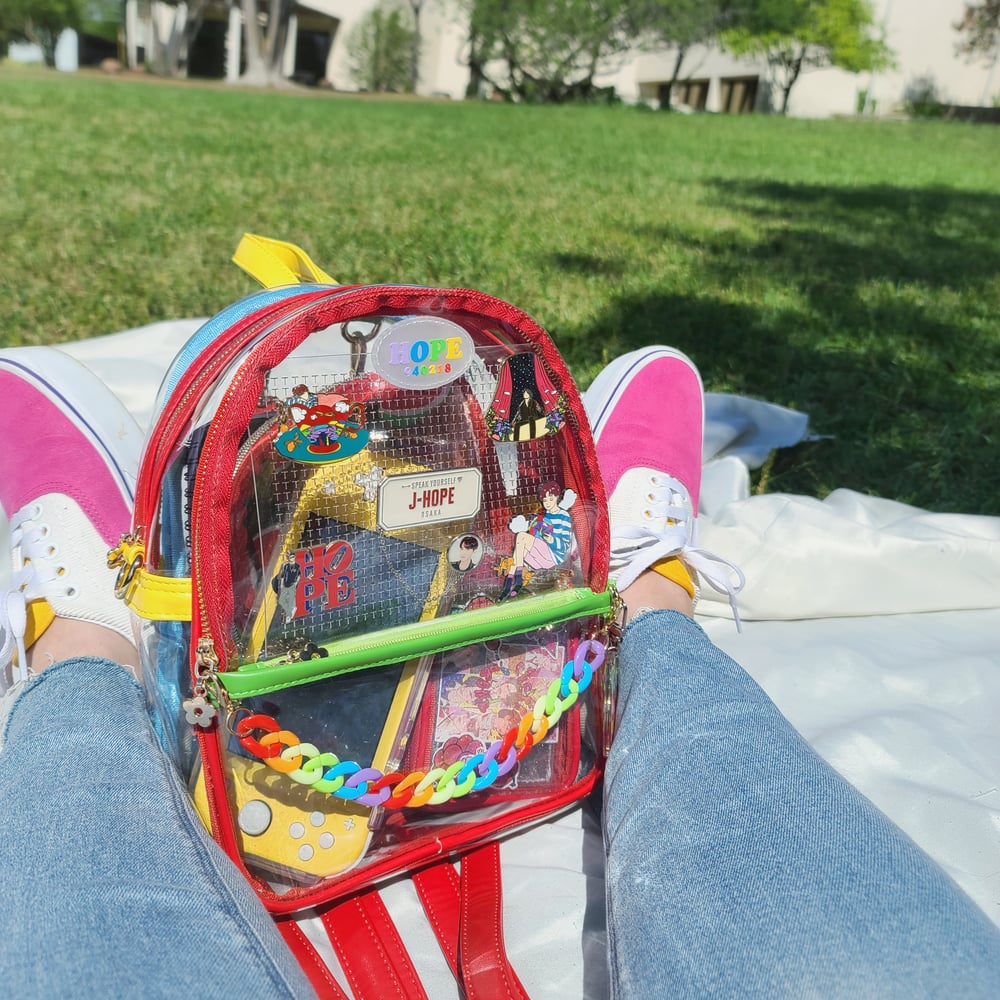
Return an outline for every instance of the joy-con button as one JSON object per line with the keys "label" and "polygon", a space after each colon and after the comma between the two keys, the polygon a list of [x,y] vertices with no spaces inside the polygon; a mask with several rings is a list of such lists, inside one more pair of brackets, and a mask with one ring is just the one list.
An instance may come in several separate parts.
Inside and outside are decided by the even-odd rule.
{"label": "joy-con button", "polygon": [[270,826],[272,819],[272,810],[265,801],[254,799],[247,802],[240,808],[237,819],[240,830],[246,835],[255,837],[263,834]]}

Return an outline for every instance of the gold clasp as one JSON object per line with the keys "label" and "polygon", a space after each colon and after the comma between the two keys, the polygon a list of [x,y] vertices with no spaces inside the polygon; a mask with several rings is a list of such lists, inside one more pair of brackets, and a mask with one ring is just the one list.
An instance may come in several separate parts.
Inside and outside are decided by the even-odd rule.
{"label": "gold clasp", "polygon": [[115,597],[124,600],[130,587],[144,564],[145,558],[145,547],[140,528],[134,532],[121,535],[118,545],[107,553],[107,564],[110,569],[119,568],[114,587]]}
{"label": "gold clasp", "polygon": [[227,691],[218,676],[219,659],[213,640],[207,636],[202,636],[197,642],[195,658],[196,675],[194,693],[208,699],[213,705],[228,712],[233,708]]}
{"label": "gold clasp", "polygon": [[202,636],[197,642],[195,657],[195,677],[191,696],[183,701],[182,705],[189,723],[204,730],[211,728],[221,710],[228,717],[232,709],[227,693],[218,678],[217,670],[219,661],[211,638]]}
{"label": "gold clasp", "polygon": [[609,654],[617,651],[621,640],[623,623],[627,608],[614,583],[609,583],[609,590],[611,605],[609,611],[599,619],[597,624],[588,633],[587,638],[603,642]]}

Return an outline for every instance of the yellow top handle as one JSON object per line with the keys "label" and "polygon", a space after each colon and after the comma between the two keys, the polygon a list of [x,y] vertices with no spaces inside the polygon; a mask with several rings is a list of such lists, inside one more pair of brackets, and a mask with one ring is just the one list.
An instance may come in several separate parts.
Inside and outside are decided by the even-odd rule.
{"label": "yellow top handle", "polygon": [[[144,568],[145,546],[139,535],[129,535],[122,538],[117,547],[108,554],[108,566],[119,569],[115,592],[142,618],[159,621],[190,621],[192,616],[192,600],[191,579],[187,577],[167,577]],[[266,288],[303,284],[327,284],[335,286],[341,284],[316,265],[302,249],[289,243],[248,233],[243,235],[232,259],[241,268]],[[47,623],[39,622],[34,631],[39,635]]]}
{"label": "yellow top handle", "polygon": [[269,288],[304,283],[314,283],[336,285],[341,284],[317,265],[302,249],[293,244],[253,234],[246,233],[242,237],[233,256],[232,260],[265,288]]}

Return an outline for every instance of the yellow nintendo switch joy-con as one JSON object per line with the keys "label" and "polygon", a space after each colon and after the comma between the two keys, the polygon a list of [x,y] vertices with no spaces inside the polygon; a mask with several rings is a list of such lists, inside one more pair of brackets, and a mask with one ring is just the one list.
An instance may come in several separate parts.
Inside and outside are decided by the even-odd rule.
{"label": "yellow nintendo switch joy-con", "polygon": [[[280,773],[257,761],[230,754],[228,758],[228,793],[232,801],[241,853],[251,863],[255,862],[268,873],[300,882],[311,882],[348,870],[365,854],[371,834],[369,827],[372,811],[288,780]],[[200,769],[193,789],[195,805],[203,821],[208,824],[208,807],[203,774]]]}
{"label": "yellow nintendo switch joy-con", "polygon": [[[373,810],[290,780],[287,776],[263,763],[229,751],[225,752],[227,788],[241,854],[268,873],[308,884],[348,870],[365,855],[373,830],[380,820],[380,810]],[[426,683],[432,656],[411,660],[402,668],[370,766],[386,771],[397,765],[405,749],[409,728]],[[192,783],[192,798],[206,828],[211,829],[204,775],[199,766]]]}

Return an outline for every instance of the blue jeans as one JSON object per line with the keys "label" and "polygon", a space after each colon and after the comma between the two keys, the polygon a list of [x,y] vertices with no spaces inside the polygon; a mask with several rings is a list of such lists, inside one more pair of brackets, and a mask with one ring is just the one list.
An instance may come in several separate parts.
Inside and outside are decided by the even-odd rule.
{"label": "blue jeans", "polygon": [[[743,670],[715,647],[696,624],[673,612],[648,613],[626,630],[620,665],[620,722],[606,781],[607,884],[612,976],[617,996],[638,998],[832,996],[993,996],[1000,981],[1000,932],[919,849],[813,753]],[[11,710],[0,760],[0,901],[0,962],[5,990],[13,996],[219,996],[303,997],[312,992],[251,889],[203,830],[153,732],[140,690],[120,666],[81,658],[54,666],[30,683]]]}
{"label": "blue jeans", "polygon": [[613,994],[620,998],[778,997],[858,998],[995,997],[1000,989],[1000,932],[927,855],[813,752],[740,665],[716,648],[696,623],[674,611],[646,613],[625,630],[620,659],[619,725],[608,763],[605,787],[608,928]]}
{"label": "blue jeans", "polygon": [[185,788],[154,735],[141,689],[121,667],[103,660],[85,658],[56,664],[30,683],[11,708],[0,765],[0,891],[4,919],[0,920],[0,965],[3,991],[14,997],[307,997],[315,994],[252,889],[203,828],[189,802]]}

